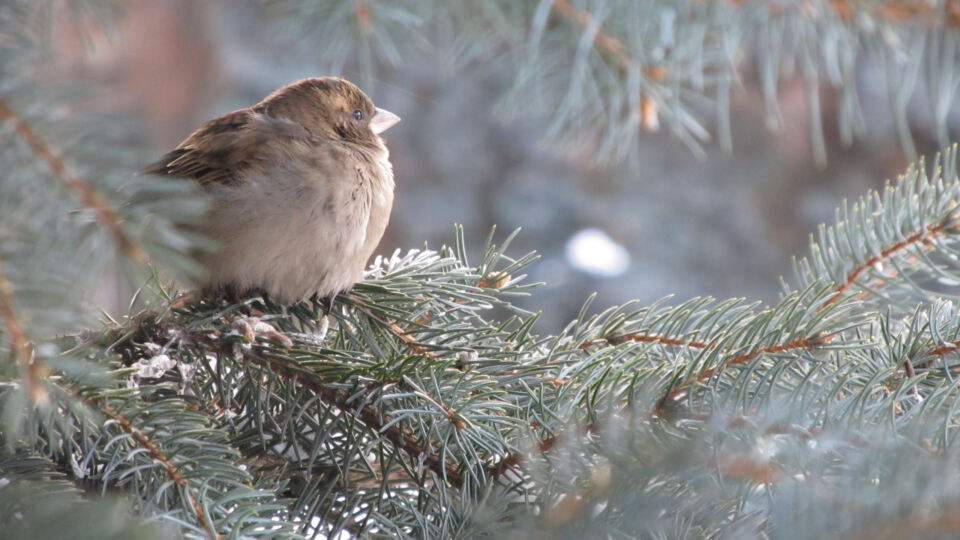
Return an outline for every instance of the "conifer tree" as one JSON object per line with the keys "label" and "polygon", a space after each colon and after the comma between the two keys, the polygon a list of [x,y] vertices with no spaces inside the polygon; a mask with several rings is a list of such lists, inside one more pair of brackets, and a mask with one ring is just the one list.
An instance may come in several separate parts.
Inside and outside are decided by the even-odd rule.
{"label": "conifer tree", "polygon": [[[147,160],[128,144],[124,122],[68,107],[78,90],[54,88],[35,79],[56,1],[6,0],[0,4],[0,365],[0,536],[7,538],[338,538],[367,537],[884,538],[952,536],[960,527],[960,448],[957,438],[960,256],[958,148],[950,145],[946,122],[960,81],[960,3],[953,0],[701,1],[491,0],[487,2],[280,0],[265,3],[271,17],[291,28],[323,35],[330,59],[355,62],[371,74],[382,61],[398,64],[425,41],[463,65],[488,54],[510,63],[518,76],[504,109],[535,102],[554,113],[551,136],[601,138],[599,161],[628,158],[640,131],[664,128],[698,153],[712,133],[729,148],[729,98],[747,62],[755,66],[768,100],[769,123],[777,125],[777,82],[795,71],[807,82],[814,147],[823,149],[817,90],[824,81],[839,88],[840,131],[847,140],[863,128],[854,69],[867,56],[883,68],[904,150],[913,152],[905,109],[921,78],[944,152],[919,162],[884,188],[838,210],[835,221],[818,229],[775,305],[707,298],[614,306],[590,316],[590,303],[556,336],[539,332],[536,315],[512,305],[518,296],[543,294],[523,276],[537,256],[510,251],[512,236],[493,231],[476,258],[457,227],[448,247],[404,251],[374,261],[365,279],[328,306],[310,300],[286,308],[257,297],[231,301],[179,294],[166,277],[190,278],[200,271],[187,253],[205,241],[182,227],[203,219],[204,199],[188,182],[132,175]],[[106,274],[119,291],[146,282],[127,318],[105,317],[89,299]],[[120,15],[109,1],[83,0],[68,5],[105,24]]]}

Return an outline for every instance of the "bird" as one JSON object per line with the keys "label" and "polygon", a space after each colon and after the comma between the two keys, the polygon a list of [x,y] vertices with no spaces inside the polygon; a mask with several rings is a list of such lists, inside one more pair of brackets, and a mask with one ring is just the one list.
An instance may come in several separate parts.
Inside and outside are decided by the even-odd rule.
{"label": "bird", "polygon": [[393,206],[395,182],[389,152],[380,134],[400,120],[398,116],[377,106],[357,85],[338,77],[312,77],[283,86],[254,105],[209,120],[158,161],[142,169],[140,173],[193,179],[207,194],[210,202],[205,221],[197,231],[214,241],[215,248],[194,254],[207,272],[200,285],[203,295],[239,296],[265,293],[270,300],[286,305],[310,298],[325,299],[332,305],[334,297],[360,281],[367,262],[384,234]]}

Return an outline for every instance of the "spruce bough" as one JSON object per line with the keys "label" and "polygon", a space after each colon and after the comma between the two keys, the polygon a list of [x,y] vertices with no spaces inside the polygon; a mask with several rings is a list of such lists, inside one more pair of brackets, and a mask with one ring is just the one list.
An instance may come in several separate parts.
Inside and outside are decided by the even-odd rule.
{"label": "spruce bough", "polygon": [[[76,486],[121,492],[138,514],[189,536],[401,535],[439,537],[490,535],[559,537],[588,534],[800,537],[944,532],[958,499],[950,473],[957,467],[954,416],[958,394],[954,379],[960,324],[949,294],[959,276],[956,147],[927,168],[921,163],[888,187],[838,212],[838,222],[821,230],[776,306],[704,298],[642,306],[632,302],[589,316],[589,305],[557,336],[536,335],[536,316],[511,305],[511,298],[532,293],[522,274],[537,257],[505,255],[512,234],[498,247],[491,242],[470,262],[460,229],[452,246],[437,251],[417,250],[377,260],[365,280],[337,299],[326,326],[321,323],[325,306],[308,302],[286,309],[257,297],[234,303],[170,296],[154,307],[99,331],[55,340],[65,360],[30,364],[33,387],[12,376],[2,392],[4,460],[42,460]],[[293,342],[290,346],[236,324],[253,316],[270,324]],[[55,481],[7,474],[16,493]],[[909,496],[921,489],[931,494],[928,501]]]}

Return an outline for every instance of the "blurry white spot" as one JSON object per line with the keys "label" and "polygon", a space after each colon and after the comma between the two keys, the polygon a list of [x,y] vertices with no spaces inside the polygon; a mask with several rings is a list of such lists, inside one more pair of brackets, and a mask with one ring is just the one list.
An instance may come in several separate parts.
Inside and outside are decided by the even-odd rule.
{"label": "blurry white spot", "polygon": [[329,316],[324,315],[318,322],[317,327],[315,334],[316,339],[321,343],[325,338],[329,329],[330,323]]}
{"label": "blurry white spot", "polygon": [[0,478],[0,488],[2,488],[11,483],[12,482],[8,479],[4,477],[5,478]]}
{"label": "blurry white spot", "polygon": [[567,242],[565,249],[565,255],[570,265],[581,271],[602,277],[616,277],[626,272],[630,264],[630,256],[626,249],[611,238],[602,230],[595,228],[588,228],[577,232]]}
{"label": "blurry white spot", "polygon": [[85,479],[90,470],[82,464],[83,460],[83,456],[78,452],[72,452],[69,457],[71,467],[74,477],[78,479]]}
{"label": "blurry white spot", "polygon": [[147,359],[140,359],[135,365],[138,369],[137,375],[142,378],[153,378],[158,377],[168,370],[173,368],[176,364],[176,361],[171,359],[167,354],[159,354]]}
{"label": "blurry white spot", "polygon": [[182,377],[184,381],[188,383],[192,381],[194,376],[196,372],[197,366],[193,364],[180,363],[178,367]]}
{"label": "blurry white spot", "polygon": [[778,450],[777,448],[776,441],[771,437],[762,436],[757,438],[751,453],[753,454],[754,459],[763,462],[767,462],[775,456]]}
{"label": "blurry white spot", "polygon": [[315,516],[311,518],[311,526],[314,530],[318,527],[319,527],[321,523],[321,519],[317,516]]}
{"label": "blurry white spot", "polygon": [[474,351],[461,351],[457,353],[458,364],[462,365],[466,365],[471,364],[477,361],[479,357],[478,353]]}
{"label": "blurry white spot", "polygon": [[59,355],[60,351],[59,347],[55,344],[48,343],[46,344],[42,344],[35,346],[36,353],[38,357],[45,358],[50,358],[55,357]]}

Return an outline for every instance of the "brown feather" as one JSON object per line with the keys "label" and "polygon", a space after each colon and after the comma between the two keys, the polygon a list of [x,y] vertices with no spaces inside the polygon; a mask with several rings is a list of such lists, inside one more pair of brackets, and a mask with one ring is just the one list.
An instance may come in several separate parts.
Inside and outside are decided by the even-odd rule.
{"label": "brown feather", "polygon": [[229,184],[238,181],[244,170],[252,164],[267,158],[267,142],[273,139],[310,139],[310,134],[303,127],[290,120],[269,118],[248,108],[226,114],[209,121],[194,132],[174,150],[140,171],[141,174],[155,174],[191,178],[202,185],[215,184]]}

